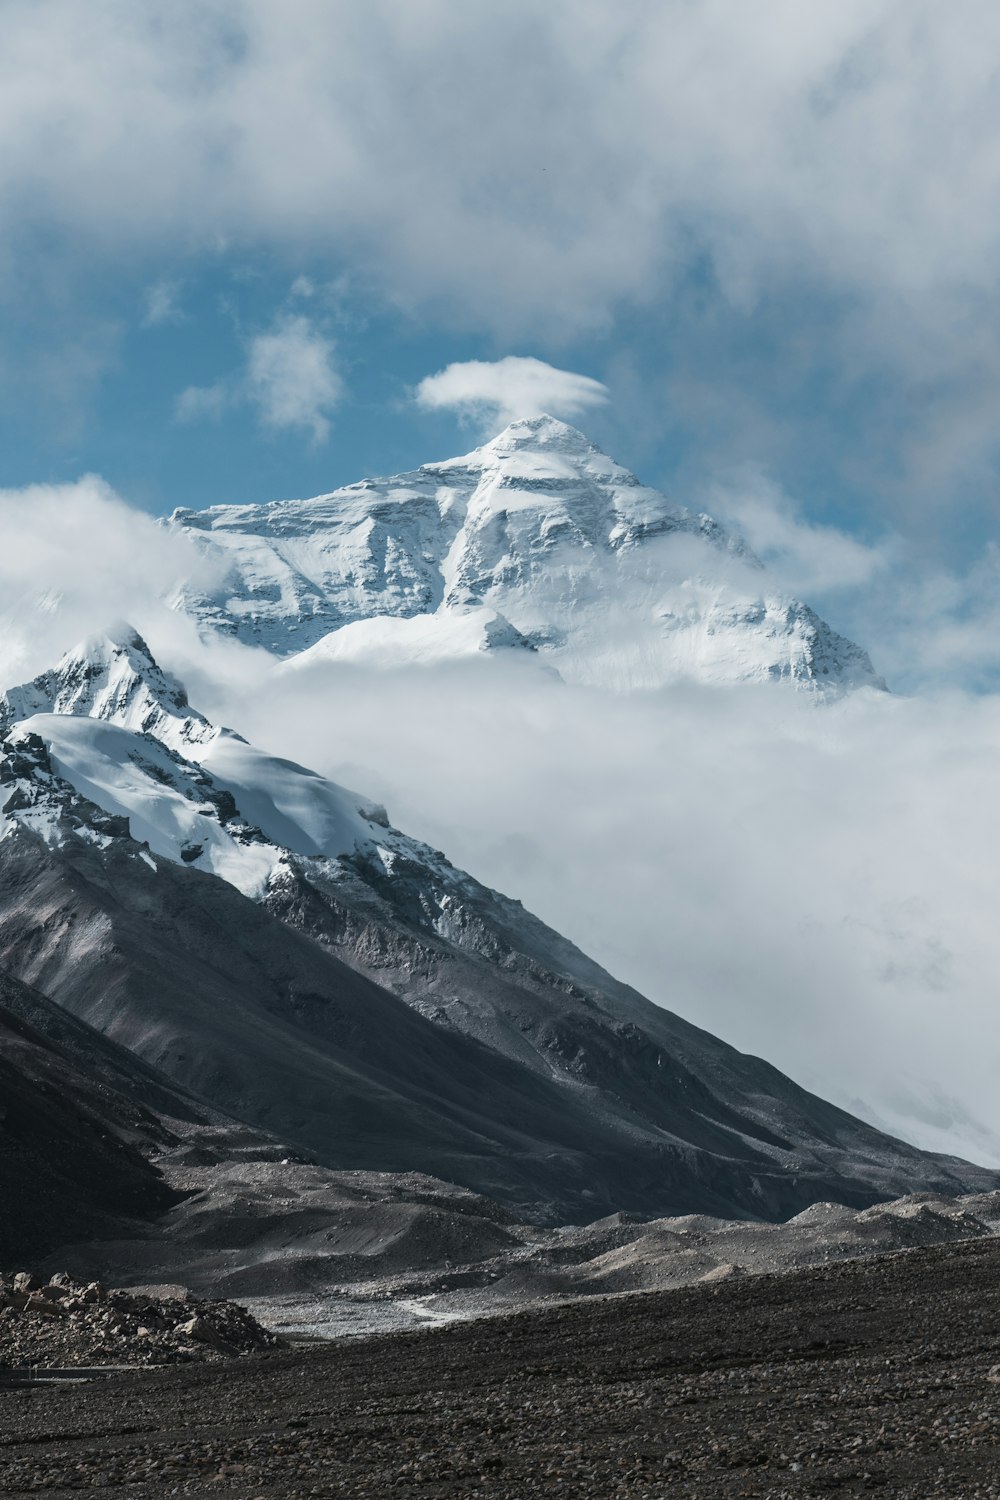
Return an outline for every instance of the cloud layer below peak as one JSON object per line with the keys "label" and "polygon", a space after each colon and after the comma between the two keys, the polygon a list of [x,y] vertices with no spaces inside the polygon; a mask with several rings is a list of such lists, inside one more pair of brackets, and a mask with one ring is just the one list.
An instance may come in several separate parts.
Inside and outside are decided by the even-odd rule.
{"label": "cloud layer below peak", "polygon": [[[65,649],[118,616],[139,628],[163,663],[184,678],[196,706],[260,743],[384,800],[396,822],[493,886],[511,894],[645,992],[740,1046],[784,1067],[801,1081],[929,1146],[1000,1160],[993,984],[997,963],[994,867],[1000,824],[995,771],[1000,745],[1000,698],[943,687],[923,698],[864,693],[824,708],[779,688],[698,689],[616,696],[554,682],[525,656],[458,667],[374,674],[337,664],[305,673],[281,673],[267,654],[221,638],[207,642],[168,603],[179,580],[210,566],[197,550],[91,479],[0,494],[1,687],[14,684],[53,664]],[[791,569],[816,569],[826,547],[785,498],[765,486],[750,494],[757,542]],[[826,584],[870,594],[879,556],[844,551]],[[947,636],[956,587],[943,578],[924,601],[926,641]],[[984,589],[978,637],[996,640],[996,560],[992,596]],[[884,670],[887,641],[861,636]]]}

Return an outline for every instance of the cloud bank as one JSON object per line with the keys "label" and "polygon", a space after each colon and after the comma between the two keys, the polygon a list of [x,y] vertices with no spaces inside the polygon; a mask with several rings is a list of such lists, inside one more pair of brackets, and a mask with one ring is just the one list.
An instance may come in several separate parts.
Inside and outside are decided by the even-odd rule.
{"label": "cloud bank", "polygon": [[993,1011],[996,963],[995,850],[1000,828],[995,772],[1000,744],[1000,701],[948,694],[917,701],[871,693],[825,708],[778,689],[679,689],[627,698],[555,684],[529,669],[487,662],[462,668],[374,674],[330,665],[219,696],[213,707],[251,737],[385,801],[394,822],[532,910],[648,996],[877,1123],[926,1146],[1000,1162],[1000,1115],[994,1083],[1000,1054]]}
{"label": "cloud bank", "polygon": [[[995,213],[1000,167],[993,145],[1000,117],[991,64],[1000,43],[1000,13],[984,0],[971,0],[957,16],[926,0],[841,0],[808,6],[777,0],[762,10],[730,0],[607,3],[603,0],[523,0],[472,9],[456,0],[291,0],[278,11],[266,0],[125,4],[120,0],[10,0],[0,70],[0,208],[30,235],[42,226],[71,234],[76,252],[252,239],[286,247],[319,244],[345,252],[402,299],[446,299],[507,330],[605,321],[623,298],[655,299],[701,255],[731,303],[746,306],[787,276],[857,294],[869,304],[876,338],[891,324],[910,359],[934,360],[930,328],[943,338],[949,318],[965,338],[992,304],[1000,224]],[[901,308],[920,315],[905,329]]]}

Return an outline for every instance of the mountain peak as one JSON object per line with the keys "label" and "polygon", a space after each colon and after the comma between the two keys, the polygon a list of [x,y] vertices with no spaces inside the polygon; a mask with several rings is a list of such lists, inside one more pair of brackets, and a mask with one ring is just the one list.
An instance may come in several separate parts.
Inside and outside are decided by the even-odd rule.
{"label": "mountain peak", "polygon": [[[864,652],[766,580],[765,570],[742,539],[709,515],[693,513],[641,481],[574,427],[549,413],[521,417],[475,451],[390,477],[366,479],[316,498],[175,513],[170,525],[189,534],[217,570],[218,583],[208,591],[183,587],[175,602],[207,627],[288,657],[329,638],[329,659],[400,660],[430,660],[434,641],[451,651],[456,641],[455,613],[477,608],[483,621],[499,615],[513,627],[512,641],[533,647],[534,661],[568,680],[620,690],[646,690],[691,677],[712,683],[783,680],[826,695],[861,686],[884,687]],[[482,649],[505,649],[505,640]]]}
{"label": "mountain peak", "polygon": [[521,454],[557,455],[564,460],[583,464],[598,458],[606,464],[610,463],[599,447],[581,431],[565,422],[546,413],[517,419],[463,460],[452,460],[432,467],[450,467],[456,463],[467,462],[470,467],[489,466],[494,461]]}
{"label": "mountain peak", "polygon": [[116,621],[104,631],[91,635],[64,654],[56,666],[31,681],[0,693],[0,732],[6,733],[13,725],[35,715],[49,713],[97,718],[140,733],[151,733],[175,749],[207,741],[220,732],[189,704],[184,685],[160,667],[142,636],[129,622]]}
{"label": "mountain peak", "polygon": [[[139,632],[128,621],[116,620],[105,629],[88,636],[64,654],[55,668],[56,672],[65,672],[86,665],[99,670],[111,670],[116,662],[127,661],[132,669],[141,674],[156,673],[166,680],[166,676],[158,666],[148,645]],[[178,682],[172,685],[173,692],[183,694],[184,690]]]}
{"label": "mountain peak", "polygon": [[596,446],[584,433],[562,420],[545,413],[534,416],[519,418],[512,422],[484,446],[490,448],[522,447],[529,445],[557,445],[561,447],[576,447],[590,452]]}

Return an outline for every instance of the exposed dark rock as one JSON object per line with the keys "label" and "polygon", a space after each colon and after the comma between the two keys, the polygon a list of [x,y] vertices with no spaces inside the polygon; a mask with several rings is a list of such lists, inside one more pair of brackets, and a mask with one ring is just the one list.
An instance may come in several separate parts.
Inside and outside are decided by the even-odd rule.
{"label": "exposed dark rock", "polygon": [[[859,1205],[926,1187],[952,1193],[994,1186],[996,1174],[918,1152],[815,1098],[757,1059],[748,1058],[620,987],[602,992],[589,979],[603,972],[512,903],[501,904],[528,934],[518,952],[473,889],[468,912],[459,911],[452,892],[450,937],[439,939],[412,919],[372,918],[363,903],[384,912],[385,899],[365,885],[352,912],[331,907],[331,892],[291,876],[299,911],[267,911],[218,878],[161,860],[150,869],[128,841],[67,840],[56,850],[20,827],[0,847],[0,961],[191,1094],[312,1154],[327,1167],[423,1173],[464,1184],[543,1222],[588,1221],[622,1208],[642,1215],[693,1212],[782,1219],[820,1198]],[[405,1001],[342,962],[319,924],[331,909],[356,961],[378,950],[370,968],[401,988]],[[399,899],[407,911],[420,900],[402,878]],[[451,991],[444,1020],[432,1012]]]}

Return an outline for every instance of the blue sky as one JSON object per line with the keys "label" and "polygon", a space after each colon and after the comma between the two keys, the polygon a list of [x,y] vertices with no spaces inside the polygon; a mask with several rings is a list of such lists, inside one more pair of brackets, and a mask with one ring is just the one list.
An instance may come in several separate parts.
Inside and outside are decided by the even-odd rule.
{"label": "blue sky", "polygon": [[[521,0],[471,7],[454,0],[291,0],[279,10],[268,1],[0,0],[0,208],[7,231],[0,252],[0,485],[8,489],[99,474],[131,505],[146,511],[313,493],[470,447],[510,412],[503,401],[427,409],[412,398],[421,380],[452,365],[527,357],[604,383],[605,404],[559,410],[565,378],[554,377],[551,404],[644,477],[693,506],[778,507],[789,574],[836,533],[879,555],[873,571],[896,580],[894,598],[877,619],[853,568],[845,581],[827,577],[817,602],[846,628],[903,631],[915,591],[953,627],[972,608],[981,637],[995,607],[1000,311],[997,300],[1000,92],[990,60],[1000,45],[1000,12],[972,0],[956,16],[930,0],[774,0],[755,8],[730,0]],[[993,673],[978,645],[969,681]]]}
{"label": "blue sky", "polygon": [[[732,310],[703,275],[688,286],[694,307],[668,308],[621,309],[603,330],[578,338],[505,340],[493,331],[443,327],[423,311],[390,306],[372,290],[346,287],[321,263],[236,253],[149,265],[82,287],[71,313],[8,323],[5,352],[11,366],[29,372],[23,384],[11,382],[0,415],[4,486],[73,480],[86,471],[100,472],[125,498],[148,510],[319,493],[368,474],[394,472],[471,447],[507,417],[421,409],[412,398],[421,379],[455,362],[525,356],[547,360],[607,383],[607,405],[567,416],[644,477],[697,504],[707,478],[743,461],[767,465],[808,501],[810,510],[864,528],[881,458],[870,456],[871,475],[837,453],[865,423],[851,407],[868,396],[865,390],[828,395],[837,375],[824,355],[821,325],[812,357],[792,373],[782,352],[792,327],[801,327],[800,307]],[[259,403],[239,393],[252,343],[291,324],[308,329],[307,337],[326,346],[339,389],[320,408],[322,426],[311,426],[307,402],[300,420],[269,422]],[[229,394],[185,416],[184,392],[221,387]]]}
{"label": "blue sky", "polygon": [[[99,472],[124,496],[147,510],[318,493],[367,474],[393,472],[470,447],[511,414],[428,411],[413,400],[421,379],[453,363],[529,356],[597,378],[609,387],[605,406],[569,417],[645,478],[688,494],[713,473],[744,460],[784,467],[808,491],[815,509],[864,510],[863,486],[845,465],[837,474],[829,452],[852,422],[849,412],[824,409],[825,391],[834,375],[823,355],[823,311],[810,307],[817,339],[804,368],[789,371],[783,347],[803,316],[793,288],[784,307],[732,308],[713,283],[710,267],[696,264],[665,306],[617,307],[604,326],[534,338],[520,332],[511,338],[465,314],[461,328],[425,308],[394,305],[380,289],[356,280],[340,256],[268,255],[243,248],[150,258],[105,274],[95,266],[61,306],[15,310],[4,338],[7,369],[27,376],[9,381],[2,410],[3,485],[68,481],[87,471]],[[320,427],[311,422],[308,400],[277,424],[240,388],[252,343],[292,324],[324,349],[338,386],[320,405]],[[185,392],[222,388],[220,399],[185,404]]]}

